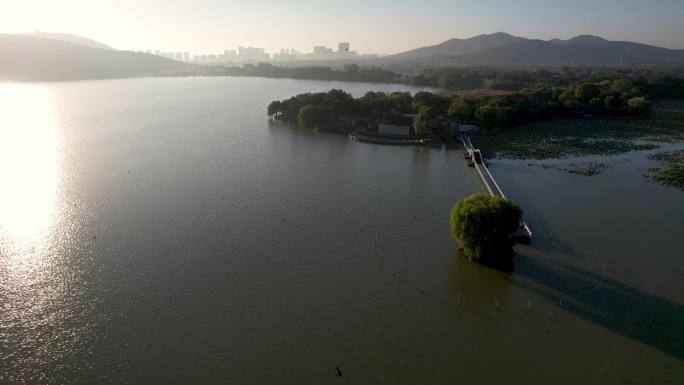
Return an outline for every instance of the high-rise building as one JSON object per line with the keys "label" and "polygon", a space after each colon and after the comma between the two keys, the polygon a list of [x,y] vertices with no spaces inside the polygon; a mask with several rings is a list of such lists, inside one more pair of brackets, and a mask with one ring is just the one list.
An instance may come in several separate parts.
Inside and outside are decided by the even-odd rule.
{"label": "high-rise building", "polygon": [[238,55],[236,50],[225,50],[222,58],[224,62],[234,62],[238,60]]}
{"label": "high-rise building", "polygon": [[250,61],[259,62],[270,61],[271,58],[269,54],[267,54],[263,48],[245,47],[239,47],[238,50],[239,56],[239,60],[243,62]]}
{"label": "high-rise building", "polygon": [[333,51],[333,50],[324,46],[314,46],[313,51],[314,55],[328,55],[334,52]]}
{"label": "high-rise building", "polygon": [[338,46],[338,53],[346,53],[350,52],[350,43],[348,42],[340,42]]}
{"label": "high-rise building", "polygon": [[280,53],[274,53],[272,59],[275,61],[291,61],[300,59],[302,55],[301,54],[301,53],[294,48],[290,49],[285,48],[280,50]]}
{"label": "high-rise building", "polygon": [[313,54],[311,56],[312,59],[317,60],[325,60],[334,58],[335,54],[332,48],[330,48],[323,46],[314,46],[313,50]]}

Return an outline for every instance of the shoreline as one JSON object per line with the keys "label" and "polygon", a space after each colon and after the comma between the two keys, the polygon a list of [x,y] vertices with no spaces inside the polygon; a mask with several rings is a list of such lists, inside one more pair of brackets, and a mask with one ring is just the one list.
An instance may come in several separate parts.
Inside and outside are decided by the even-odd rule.
{"label": "shoreline", "polygon": [[374,133],[356,129],[358,130],[353,130],[347,134],[348,138],[354,141],[368,143],[386,145],[400,145],[405,146],[412,145],[435,146],[442,146],[443,141],[439,140],[436,138],[421,138],[407,137],[389,136],[373,134]]}

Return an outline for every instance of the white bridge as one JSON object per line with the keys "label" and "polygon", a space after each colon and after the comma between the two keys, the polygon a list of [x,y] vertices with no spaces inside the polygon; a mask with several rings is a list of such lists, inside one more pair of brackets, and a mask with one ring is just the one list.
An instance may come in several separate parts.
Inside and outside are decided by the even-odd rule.
{"label": "white bridge", "polygon": [[[479,149],[474,148],[468,135],[460,134],[460,139],[464,145],[466,158],[470,165],[474,167],[481,179],[487,191],[493,196],[497,196],[506,199],[508,199],[490,172],[484,161],[481,153]],[[533,234],[528,224],[523,221],[520,224],[519,230],[514,237],[516,241],[526,244],[531,243],[532,236]]]}

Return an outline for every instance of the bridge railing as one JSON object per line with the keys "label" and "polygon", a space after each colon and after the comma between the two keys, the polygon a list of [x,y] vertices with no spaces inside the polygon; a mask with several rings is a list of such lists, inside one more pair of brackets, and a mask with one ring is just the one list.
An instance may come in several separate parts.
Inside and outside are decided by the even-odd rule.
{"label": "bridge railing", "polygon": [[[505,199],[508,199],[501,188],[498,184],[493,176],[484,162],[480,164],[476,163],[475,154],[476,151],[468,135],[461,135],[460,138],[472,160],[475,168],[490,195],[496,196],[500,196]],[[520,225],[531,239],[533,234],[528,224],[523,221]]]}

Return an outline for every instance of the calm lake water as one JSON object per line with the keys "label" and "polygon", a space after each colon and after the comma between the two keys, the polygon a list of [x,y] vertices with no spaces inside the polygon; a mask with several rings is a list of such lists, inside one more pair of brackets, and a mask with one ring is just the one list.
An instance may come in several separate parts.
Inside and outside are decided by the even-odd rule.
{"label": "calm lake water", "polygon": [[[493,161],[492,170],[505,192],[522,205],[538,236],[531,247],[520,247],[513,273],[477,266],[460,257],[449,233],[448,213],[454,201],[484,189],[457,149],[378,146],[352,142],[342,135],[314,133],[269,123],[264,111],[268,102],[303,92],[342,88],[358,96],[369,90],[414,90],[403,86],[249,78],[185,78],[0,85],[0,384],[324,384],[346,382],[356,384],[606,384],[681,383],[684,367],[684,191],[643,182],[642,172],[652,165],[643,152],[611,158],[612,167],[599,177],[586,177],[528,165],[520,161]],[[335,378],[337,365],[345,378]]]}

